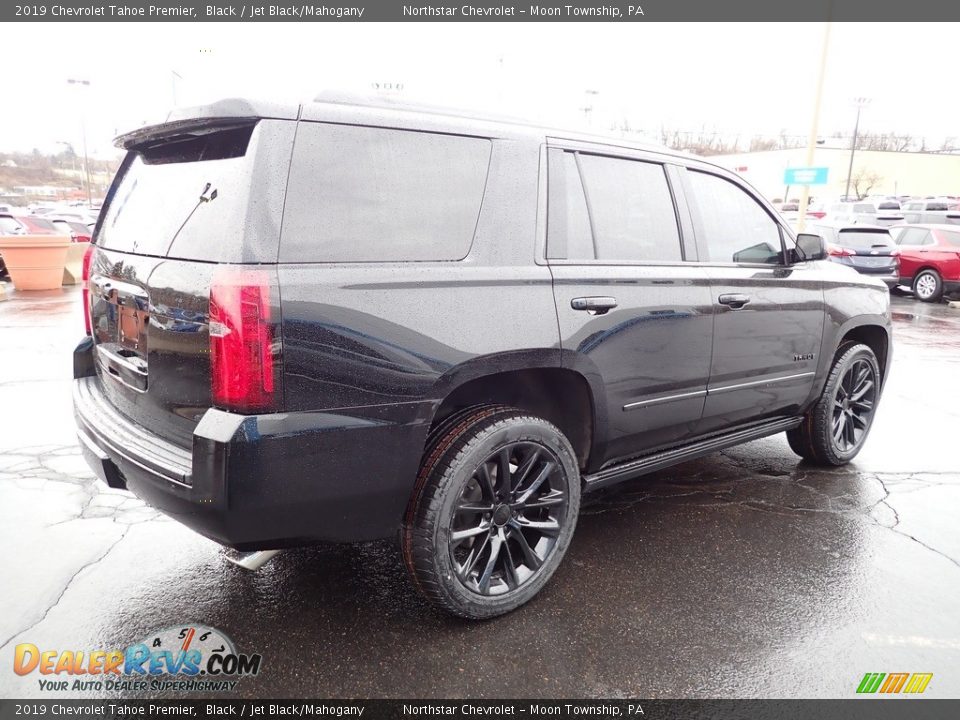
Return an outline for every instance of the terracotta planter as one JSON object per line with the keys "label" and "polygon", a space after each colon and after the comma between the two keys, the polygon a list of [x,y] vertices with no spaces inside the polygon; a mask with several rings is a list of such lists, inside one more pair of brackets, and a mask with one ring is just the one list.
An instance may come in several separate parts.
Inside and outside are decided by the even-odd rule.
{"label": "terracotta planter", "polygon": [[68,247],[63,275],[62,284],[67,285],[79,284],[82,280],[82,268],[83,258],[86,251],[90,244],[89,242],[71,242],[70,246]]}
{"label": "terracotta planter", "polygon": [[48,235],[18,235],[0,237],[0,253],[3,257],[12,282],[17,290],[37,290],[56,289],[61,287],[68,248],[71,244],[70,236]]}

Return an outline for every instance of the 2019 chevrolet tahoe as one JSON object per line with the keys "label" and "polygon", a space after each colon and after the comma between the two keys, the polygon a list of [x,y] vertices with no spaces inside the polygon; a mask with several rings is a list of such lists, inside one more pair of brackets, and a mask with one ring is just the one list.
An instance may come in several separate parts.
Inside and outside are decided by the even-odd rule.
{"label": "2019 chevrolet tahoe", "polygon": [[97,475],[219,543],[242,552],[397,536],[413,583],[434,605],[477,620],[505,613],[525,603],[549,580],[571,542],[582,494],[754,438],[785,432],[794,451],[810,463],[842,465],[859,453],[870,429],[891,360],[889,297],[884,284],[827,260],[821,237],[793,235],[769,204],[738,177],[703,160],[633,143],[439,111],[347,100],[286,105],[230,100],[175,112],[167,121],[119,137],[127,154],[108,194],[85,265],[84,304],[88,328],[74,355],[74,407],[81,448]]}

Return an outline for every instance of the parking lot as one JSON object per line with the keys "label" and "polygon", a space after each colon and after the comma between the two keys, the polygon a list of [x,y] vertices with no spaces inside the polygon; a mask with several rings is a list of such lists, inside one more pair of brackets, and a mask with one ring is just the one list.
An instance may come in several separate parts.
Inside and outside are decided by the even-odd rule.
{"label": "parking lot", "polygon": [[[30,642],[42,648],[84,650],[127,647],[157,629],[194,622],[221,629],[243,651],[263,654],[260,675],[242,680],[231,697],[850,697],[865,672],[933,672],[926,696],[955,697],[960,691],[960,461],[960,310],[894,296],[895,363],[869,443],[851,466],[829,471],[805,467],[790,451],[783,436],[762,440],[640,479],[595,498],[583,508],[574,542],[556,577],[536,599],[510,616],[486,623],[463,622],[440,615],[418,597],[403,572],[397,549],[389,542],[288,551],[254,574],[232,567],[212,543],[93,478],[76,446],[70,400],[70,351],[83,332],[78,288],[42,293],[15,293],[0,305],[0,408],[0,521],[4,551],[0,556],[6,611],[0,618],[0,663],[10,663],[16,643]],[[42,697],[36,673],[22,678],[4,671],[0,683],[4,697]]]}

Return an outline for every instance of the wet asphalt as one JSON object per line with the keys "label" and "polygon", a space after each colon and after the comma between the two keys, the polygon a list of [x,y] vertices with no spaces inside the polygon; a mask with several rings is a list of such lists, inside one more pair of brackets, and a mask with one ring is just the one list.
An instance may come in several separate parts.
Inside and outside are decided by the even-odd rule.
{"label": "wet asphalt", "polygon": [[0,697],[83,697],[81,692],[42,693],[36,672],[23,678],[11,672],[14,646],[27,641],[47,650],[123,648],[159,628],[197,623],[221,629],[243,652],[263,654],[261,673],[243,680],[229,697],[495,698],[500,697],[851,697],[865,672],[933,672],[926,696],[960,697],[960,310],[895,296],[895,350],[893,370],[866,448],[849,467],[826,471],[799,463],[781,434],[630,482],[587,503],[568,555],[550,584],[533,602],[507,617],[484,623],[463,622],[436,613],[419,598],[405,576],[396,547],[389,542],[288,551],[254,574],[229,565],[214,544],[158,514],[127,493],[108,489],[93,478],[76,446],[70,402],[70,352],[83,331],[77,289],[46,293],[12,293],[0,313]]}

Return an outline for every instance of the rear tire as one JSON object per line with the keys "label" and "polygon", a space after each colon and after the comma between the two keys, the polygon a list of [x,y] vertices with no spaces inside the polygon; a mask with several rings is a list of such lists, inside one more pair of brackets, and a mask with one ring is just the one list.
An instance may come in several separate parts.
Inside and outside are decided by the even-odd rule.
{"label": "rear tire", "polygon": [[823,466],[839,466],[850,462],[861,450],[872,426],[880,391],[880,369],[875,355],[868,345],[857,343],[845,343],[839,348],[832,368],[818,402],[805,416],[801,425],[787,432],[787,440],[792,450],[806,461]]}
{"label": "rear tire", "polygon": [[917,274],[914,279],[912,287],[914,296],[924,302],[932,303],[937,302],[941,299],[943,292],[943,282],[938,272],[931,269],[926,269]]}
{"label": "rear tire", "polygon": [[418,590],[435,606],[449,613],[471,619],[485,619],[505,614],[528,602],[547,582],[560,563],[573,536],[580,504],[580,476],[575,454],[564,434],[548,421],[516,409],[499,406],[482,406],[464,410],[445,420],[431,433],[401,533],[402,552],[407,569]]}

